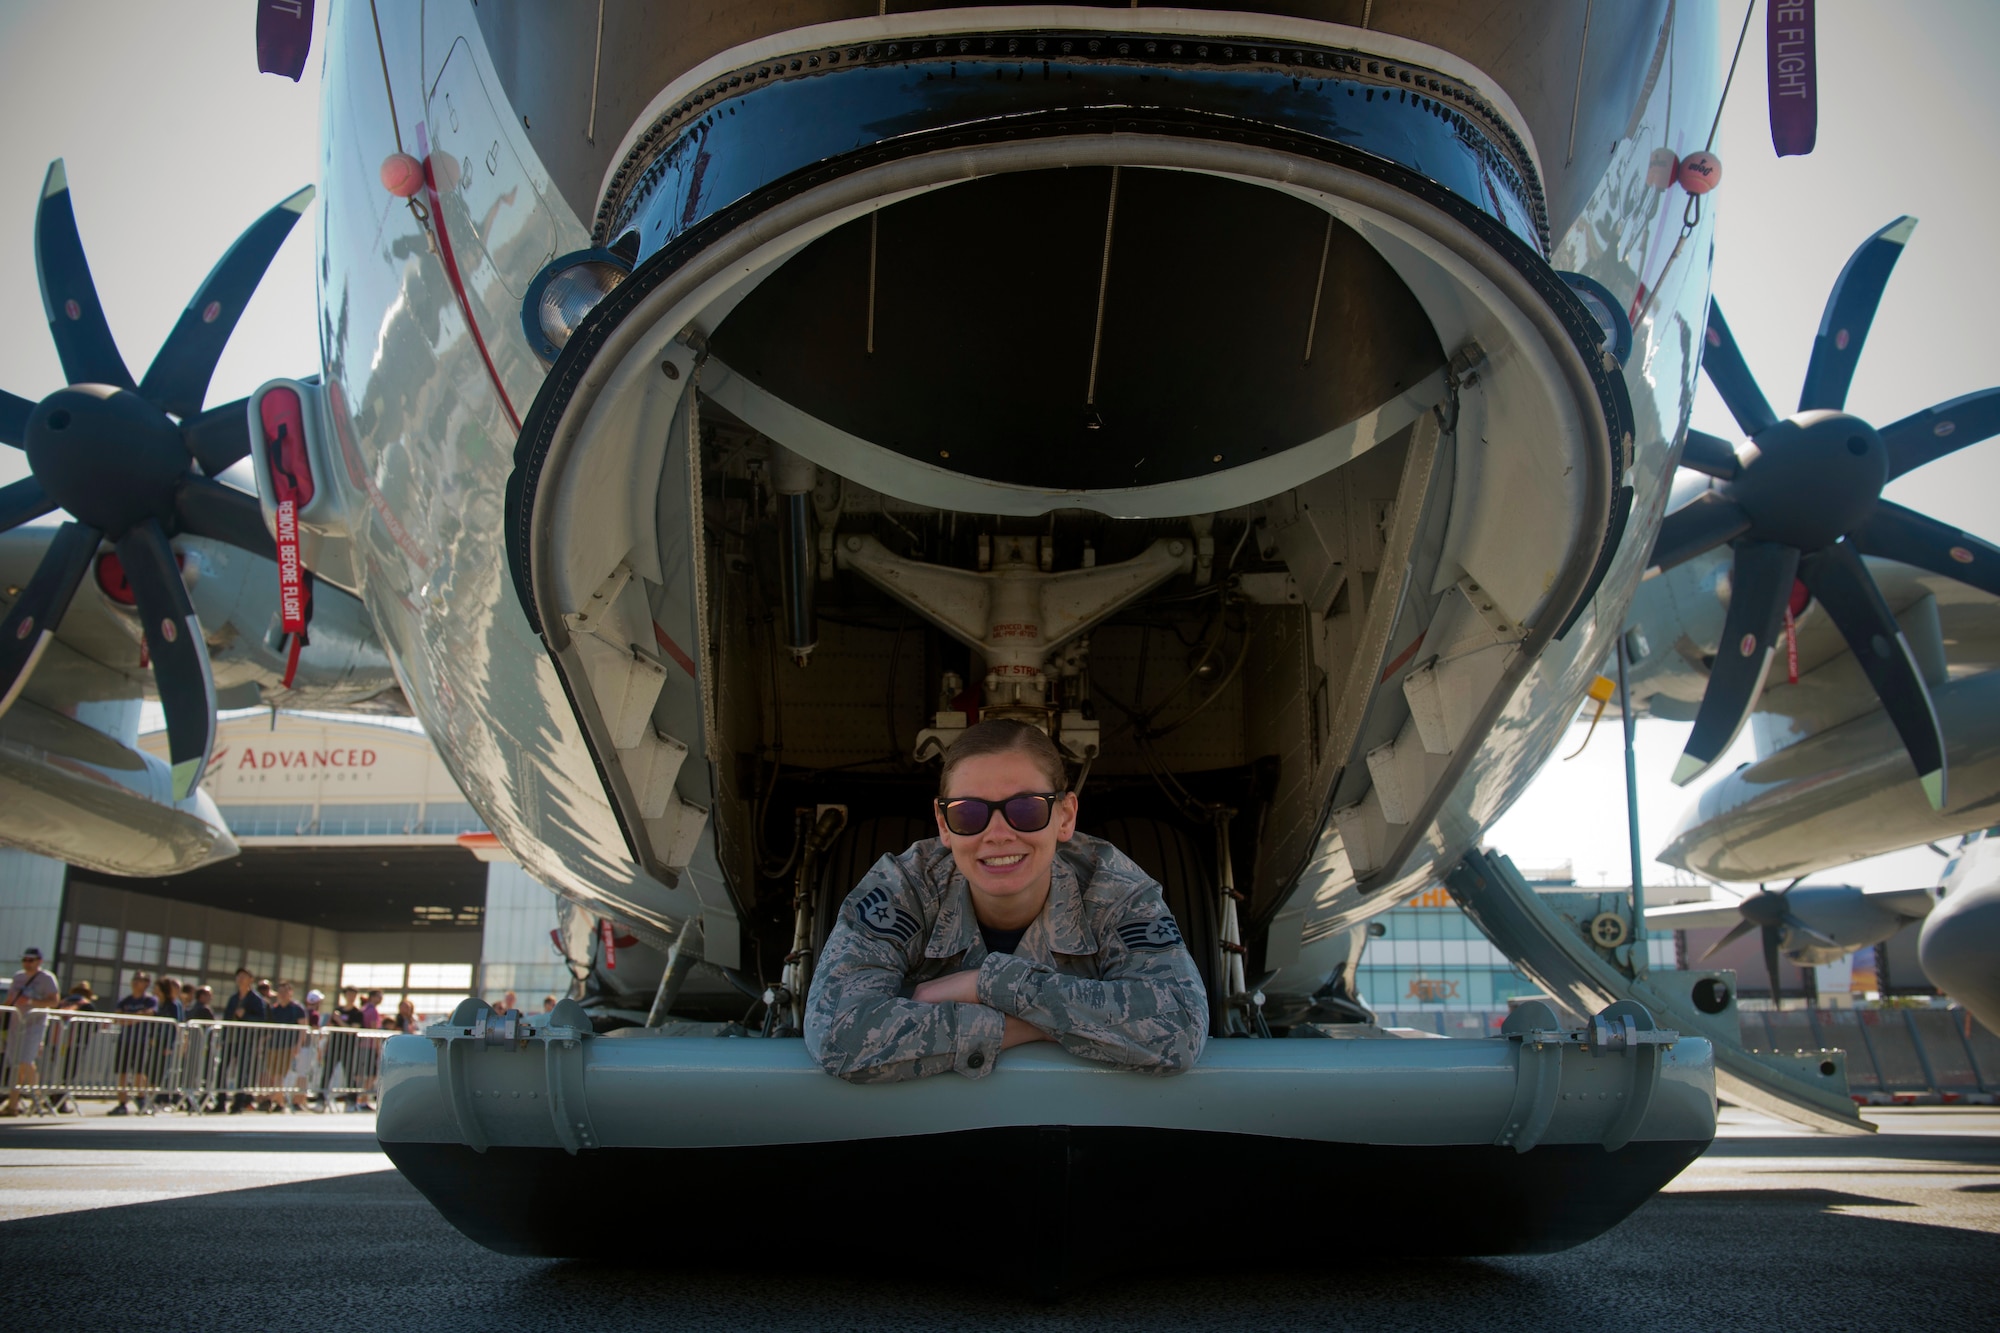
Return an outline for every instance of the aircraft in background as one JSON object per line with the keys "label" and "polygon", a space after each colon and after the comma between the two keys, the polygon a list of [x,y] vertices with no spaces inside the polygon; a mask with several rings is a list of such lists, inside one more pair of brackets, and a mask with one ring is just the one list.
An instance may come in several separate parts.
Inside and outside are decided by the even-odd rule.
{"label": "aircraft in background", "polygon": [[1702,963],[1741,937],[1758,931],[1773,1003],[1779,1003],[1782,992],[1778,962],[1781,957],[1803,968],[1832,964],[1860,949],[1882,943],[1913,922],[1923,922],[1943,892],[1929,887],[1869,890],[1847,885],[1806,885],[1795,882],[1780,890],[1761,889],[1740,899],[1690,903],[1647,908],[1646,918],[1649,928],[1679,930],[1728,927],[1728,931],[1696,960]]}
{"label": "aircraft in background", "polygon": [[[1318,16],[1076,7],[868,11],[844,0],[677,14],[448,1],[330,15],[318,227],[323,367],[203,414],[199,390],[240,300],[205,295],[137,386],[109,346],[61,189],[46,193],[37,260],[70,387],[8,413],[42,489],[13,507],[71,514],[0,625],[0,641],[47,645],[109,535],[130,575],[169,726],[175,795],[194,789],[213,738],[204,636],[172,559],[177,528],[279,560],[274,652],[298,645],[303,581],[354,592],[411,708],[497,839],[561,898],[561,944],[593,1001],[532,1024],[470,1001],[426,1043],[385,1052],[384,1148],[461,1228],[513,1252],[574,1253],[583,1209],[608,1225],[693,1182],[717,1216],[759,1218],[803,1168],[827,1188],[886,1152],[938,1171],[970,1154],[1063,1183],[1126,1162],[1165,1182],[1231,1177],[1226,1203],[1285,1236],[1328,1181],[1462,1159],[1448,1249],[1557,1248],[1614,1223],[1707,1144],[1716,1079],[1734,1096],[1846,1130],[1860,1124],[1835,1075],[1741,1052],[1728,987],[1700,974],[1664,979],[1556,921],[1476,845],[1559,745],[1652,560],[1701,360],[1740,358],[1708,296],[1712,231],[1680,184],[1723,94],[1713,7],[1663,0],[1601,12],[1581,44],[1573,5],[1492,20],[1483,5],[1328,2]],[[975,1107],[937,1079],[864,1102],[808,1064],[798,1041],[685,1041],[685,1031],[795,1037],[814,952],[863,869],[927,833],[934,758],[977,716],[1043,726],[1087,781],[1083,819],[1158,878],[1207,983],[1216,1041],[1189,1079],[1140,1084],[1033,1051]],[[1598,1018],[1578,1035],[1538,1003],[1476,1052],[1260,1042],[1347,1001],[1369,919],[1439,883],[1513,924],[1511,953],[1582,978],[1564,999]],[[1866,323],[1816,350],[1814,381],[1845,384]],[[1505,1081],[1503,1121],[1466,1096],[1468,1058]],[[219,494],[203,477],[247,455],[260,495]],[[9,694],[34,687],[33,650],[0,648]],[[1770,464],[1738,459],[1744,514]],[[1862,587],[1837,554],[1821,595]],[[623,1149],[615,1190],[599,1188],[603,1146]],[[213,461],[198,425],[235,414]],[[1819,447],[1818,420],[1773,426]]]}
{"label": "aircraft in background", "polygon": [[[220,478],[250,452],[246,401],[207,406],[207,385],[230,333],[269,261],[313,196],[308,187],[251,224],[202,284],[143,377],[135,383],[110,334],[77,230],[64,165],[57,161],[44,180],[37,216],[35,257],[59,357],[72,384],[36,404],[0,391],[0,441],[27,450],[33,475],[0,489],[0,592],[8,606],[0,662],[0,841],[102,871],[136,876],[178,873],[235,854],[236,844],[199,782],[218,709],[258,706],[406,711],[362,601],[320,576],[311,590],[313,652],[294,655],[282,626],[277,549],[254,496]],[[158,698],[177,740],[166,764],[136,746],[141,698]],[[60,508],[72,518],[59,527],[26,526]]]}
{"label": "aircraft in background", "polygon": [[[1649,570],[1628,613],[1624,642],[1633,708],[1653,717],[1695,722],[1675,778],[1684,785],[1705,772],[1749,723],[1757,758],[1702,790],[1658,858],[1715,880],[1794,883],[1741,901],[1648,909],[1655,927],[1733,926],[1721,944],[1757,930],[1774,996],[1780,955],[1804,967],[1832,962],[1930,916],[1945,886],[1864,892],[1848,886],[1799,884],[1806,875],[1868,857],[1985,830],[2000,782],[2000,549],[1879,497],[1883,483],[2000,430],[2000,389],[1981,390],[1915,413],[1878,432],[1840,410],[1877,303],[1916,223],[1904,216],[1863,242],[1833,285],[1796,416],[1779,422],[1741,359],[1710,350],[1703,366],[1751,440],[1741,447],[1692,431]],[[1924,925],[1942,957],[1982,959],[1987,972],[2000,968],[2000,935],[1981,913],[1952,912]],[[1710,332],[1727,327],[1712,308]]]}
{"label": "aircraft in background", "polygon": [[1938,891],[1939,903],[1926,919],[1919,941],[1919,962],[1932,983],[1967,1009],[1990,1030],[2000,1030],[2000,973],[1993,941],[2000,936],[2000,841],[1996,841],[1996,828],[1968,834],[1944,869]]}

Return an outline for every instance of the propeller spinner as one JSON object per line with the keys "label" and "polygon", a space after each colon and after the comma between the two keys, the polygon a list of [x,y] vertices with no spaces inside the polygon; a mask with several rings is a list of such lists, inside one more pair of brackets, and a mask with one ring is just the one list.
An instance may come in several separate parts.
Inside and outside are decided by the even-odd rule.
{"label": "propeller spinner", "polygon": [[1946,798],[1946,753],[1932,701],[1905,637],[1862,560],[1867,554],[1907,563],[2000,596],[2000,548],[1880,497],[1888,480],[2000,432],[2000,388],[1984,390],[1919,412],[1879,431],[1843,409],[1858,359],[1890,274],[1917,222],[1906,215],[1877,232],[1854,253],[1830,292],[1795,415],[1778,419],[1743,358],[1718,305],[1711,303],[1702,366],[1749,441],[1742,448],[1698,431],[1689,430],[1680,465],[1714,478],[1709,489],[1665,518],[1650,563],[1664,570],[1727,543],[1734,549],[1730,605],[1711,677],[1673,781],[1684,786],[1712,766],[1729,747],[1757,701],[1796,584],[1802,584],[1837,626],[1870,681],[1909,754],[1931,806],[1941,810]]}
{"label": "propeller spinner", "polygon": [[1778,892],[1762,890],[1742,900],[1738,907],[1742,920],[1701,955],[1703,961],[1751,931],[1762,930],[1762,949],[1774,1005],[1780,1004],[1781,991],[1779,962],[1783,933],[1788,928],[1827,944],[1834,944],[1831,939],[1806,924],[1792,912],[1788,896],[1800,881],[1795,880]]}
{"label": "propeller spinner", "polygon": [[45,178],[35,230],[36,261],[47,317],[68,384],[36,404],[0,390],[0,442],[26,449],[32,476],[0,489],[0,532],[61,509],[70,514],[0,627],[0,714],[19,696],[105,539],[113,542],[136,604],[167,723],[175,799],[185,798],[201,780],[215,739],[215,695],[206,645],[168,539],[182,533],[212,538],[275,560],[276,552],[255,497],[212,478],[251,451],[249,417],[242,399],[204,412],[201,407],[220,354],[265,270],[315,193],[309,186],[275,206],[248,228],[205,279],[139,383],[135,383],[110,334],[77,229],[63,165],[58,159]]}

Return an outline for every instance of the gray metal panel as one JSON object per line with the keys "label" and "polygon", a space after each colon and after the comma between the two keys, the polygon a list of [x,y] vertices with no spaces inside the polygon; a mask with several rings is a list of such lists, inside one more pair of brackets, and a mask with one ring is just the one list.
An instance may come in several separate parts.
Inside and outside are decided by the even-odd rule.
{"label": "gray metal panel", "polygon": [[[1092,1064],[1050,1047],[1016,1048],[983,1080],[941,1076],[899,1084],[856,1086],[827,1075],[810,1060],[799,1040],[639,1039],[582,1038],[581,1101],[587,1111],[565,1123],[587,1124],[590,1144],[607,1147],[710,1147],[831,1142],[1036,1124],[1153,1127],[1390,1146],[1496,1143],[1514,1105],[1520,1044],[1503,1038],[1357,1041],[1219,1041],[1188,1074],[1159,1080]],[[499,1046],[453,1037],[449,1052],[484,1140],[495,1145],[554,1146],[549,1104],[561,1089],[552,1086],[540,1040]],[[385,1047],[378,1135],[383,1142],[462,1142],[439,1066],[443,1039],[398,1037]],[[1632,1086],[1635,1056],[1574,1051],[1561,1061],[1560,1092],[1543,1144],[1601,1142]],[[1690,1036],[1661,1051],[1658,1089],[1635,1138],[1660,1141],[1707,1141],[1714,1131],[1712,1047]]]}

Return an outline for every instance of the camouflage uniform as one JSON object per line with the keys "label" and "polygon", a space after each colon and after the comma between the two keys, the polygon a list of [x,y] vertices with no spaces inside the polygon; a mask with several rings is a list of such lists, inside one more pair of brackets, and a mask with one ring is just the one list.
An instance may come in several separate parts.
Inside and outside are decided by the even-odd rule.
{"label": "camouflage uniform", "polygon": [[[1126,856],[1104,841],[1077,834],[1053,857],[1049,898],[1012,954],[989,954],[979,931],[968,885],[939,840],[924,839],[899,856],[883,856],[850,894],[818,959],[804,1024],[807,1049],[827,1071],[854,1082],[890,1082],[953,1070],[973,1079],[991,1074],[1000,1053],[1006,1013],[1041,1028],[1072,1054],[1153,1074],[1175,1074],[1196,1063],[1209,1026],[1206,991],[1158,886]],[[908,998],[916,985],[948,974],[977,968],[979,1004],[925,1004]]]}

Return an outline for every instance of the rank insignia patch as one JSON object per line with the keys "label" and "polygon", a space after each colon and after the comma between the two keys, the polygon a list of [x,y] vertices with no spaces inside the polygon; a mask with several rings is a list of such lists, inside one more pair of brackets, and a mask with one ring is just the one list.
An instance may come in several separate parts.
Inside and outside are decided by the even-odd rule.
{"label": "rank insignia patch", "polygon": [[1128,922],[1119,926],[1117,930],[1120,940],[1128,950],[1161,950],[1180,947],[1183,942],[1175,920],[1169,915],[1147,920]]}
{"label": "rank insignia patch", "polygon": [[856,907],[862,924],[872,933],[906,945],[921,929],[921,922],[908,912],[895,905],[887,889],[878,885],[863,896]]}

